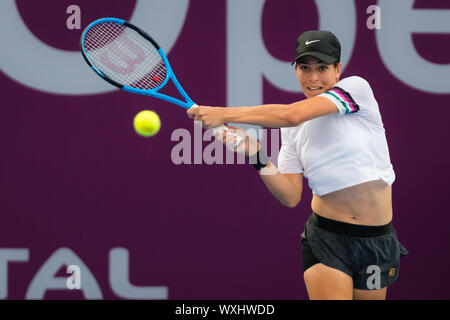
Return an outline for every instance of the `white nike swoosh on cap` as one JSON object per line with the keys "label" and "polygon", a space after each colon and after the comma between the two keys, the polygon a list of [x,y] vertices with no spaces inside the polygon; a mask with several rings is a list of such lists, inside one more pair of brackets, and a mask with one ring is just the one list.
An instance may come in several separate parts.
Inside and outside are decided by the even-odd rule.
{"label": "white nike swoosh on cap", "polygon": [[311,41],[307,41],[306,40],[305,45],[309,45],[309,44],[320,41],[321,40],[315,40]]}

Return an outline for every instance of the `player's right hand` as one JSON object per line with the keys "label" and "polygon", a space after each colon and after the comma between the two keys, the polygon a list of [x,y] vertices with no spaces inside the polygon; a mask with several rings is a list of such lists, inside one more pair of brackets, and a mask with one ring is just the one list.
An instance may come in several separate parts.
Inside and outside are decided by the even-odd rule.
{"label": "player's right hand", "polygon": [[[229,150],[238,153],[244,154],[247,156],[251,156],[255,154],[261,147],[257,139],[253,138],[252,136],[248,134],[241,128],[231,126],[227,126],[228,130],[224,130],[220,133],[216,133],[216,138],[223,142]],[[238,143],[236,144],[237,137],[241,137],[243,139]]]}

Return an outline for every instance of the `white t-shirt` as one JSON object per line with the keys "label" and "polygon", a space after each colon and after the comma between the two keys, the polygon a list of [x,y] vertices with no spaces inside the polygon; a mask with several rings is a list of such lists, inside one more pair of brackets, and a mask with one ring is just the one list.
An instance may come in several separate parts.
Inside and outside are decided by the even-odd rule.
{"label": "white t-shirt", "polygon": [[279,154],[278,165],[280,172],[288,174],[301,173],[308,179],[308,183],[314,194],[321,195],[370,181],[381,179],[390,185],[395,181],[395,174],[390,160],[389,151],[384,128],[378,106],[369,83],[361,77],[353,76],[341,80],[329,91],[319,95],[328,99],[335,104],[339,112],[323,116],[307,121],[296,127],[281,128],[282,146]]}

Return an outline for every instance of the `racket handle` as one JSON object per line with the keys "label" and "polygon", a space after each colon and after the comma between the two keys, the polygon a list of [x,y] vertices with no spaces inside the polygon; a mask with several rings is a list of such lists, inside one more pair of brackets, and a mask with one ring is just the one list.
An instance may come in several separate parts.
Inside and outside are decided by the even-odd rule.
{"label": "racket handle", "polygon": [[[223,125],[220,127],[213,128],[213,132],[216,134],[221,134],[225,131],[226,133],[229,129],[227,126]],[[233,148],[235,148],[241,143],[243,138],[239,136],[235,133],[233,133],[233,135],[236,139],[235,143],[233,144]],[[229,131],[227,134],[231,134]]]}
{"label": "racket handle", "polygon": [[[228,131],[229,129],[227,126],[223,125],[220,127],[213,128],[213,132],[216,134],[221,134],[225,131]],[[233,148],[236,148],[242,141],[243,140],[242,137],[241,137],[234,133],[235,134],[233,134],[236,139],[236,141],[233,145]],[[193,104],[191,107],[192,108],[198,107],[198,105],[194,103]],[[232,133],[227,133],[230,134]]]}

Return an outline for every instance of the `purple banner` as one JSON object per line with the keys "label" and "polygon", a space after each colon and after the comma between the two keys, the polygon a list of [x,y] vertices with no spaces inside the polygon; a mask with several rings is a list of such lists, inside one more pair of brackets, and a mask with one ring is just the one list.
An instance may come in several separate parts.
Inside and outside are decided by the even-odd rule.
{"label": "purple banner", "polygon": [[[450,206],[446,201],[450,177],[448,140],[449,136],[450,60],[450,5],[448,1],[379,0],[379,22],[368,8],[377,1],[219,0],[180,1],[148,0],[122,1],[52,0],[0,2],[0,83],[2,90],[0,129],[2,148],[0,160],[0,299],[308,299],[302,273],[300,236],[310,214],[312,193],[305,180],[301,204],[293,209],[282,206],[268,191],[252,166],[247,164],[208,164],[204,158],[195,159],[195,148],[205,149],[211,142],[200,136],[200,145],[195,146],[195,128],[183,109],[163,101],[120,91],[101,80],[85,63],[79,50],[79,40],[83,29],[93,20],[104,17],[116,17],[132,22],[154,36],[164,49],[181,84],[197,104],[221,106],[259,105],[265,103],[289,103],[304,99],[290,62],[294,57],[296,37],[305,30],[324,29],[334,32],[342,42],[343,77],[358,75],[369,81],[379,104],[396,178],[393,187],[394,223],[399,239],[411,253],[402,260],[399,279],[388,289],[388,299],[449,299],[450,239],[448,231]],[[133,117],[144,108],[155,111],[161,119],[161,130],[153,138],[142,138],[133,129]],[[173,153],[180,141],[174,134],[178,129],[190,133],[191,163],[174,163]],[[81,290],[75,290],[77,269],[66,270],[69,265],[77,265],[81,274]]]}

